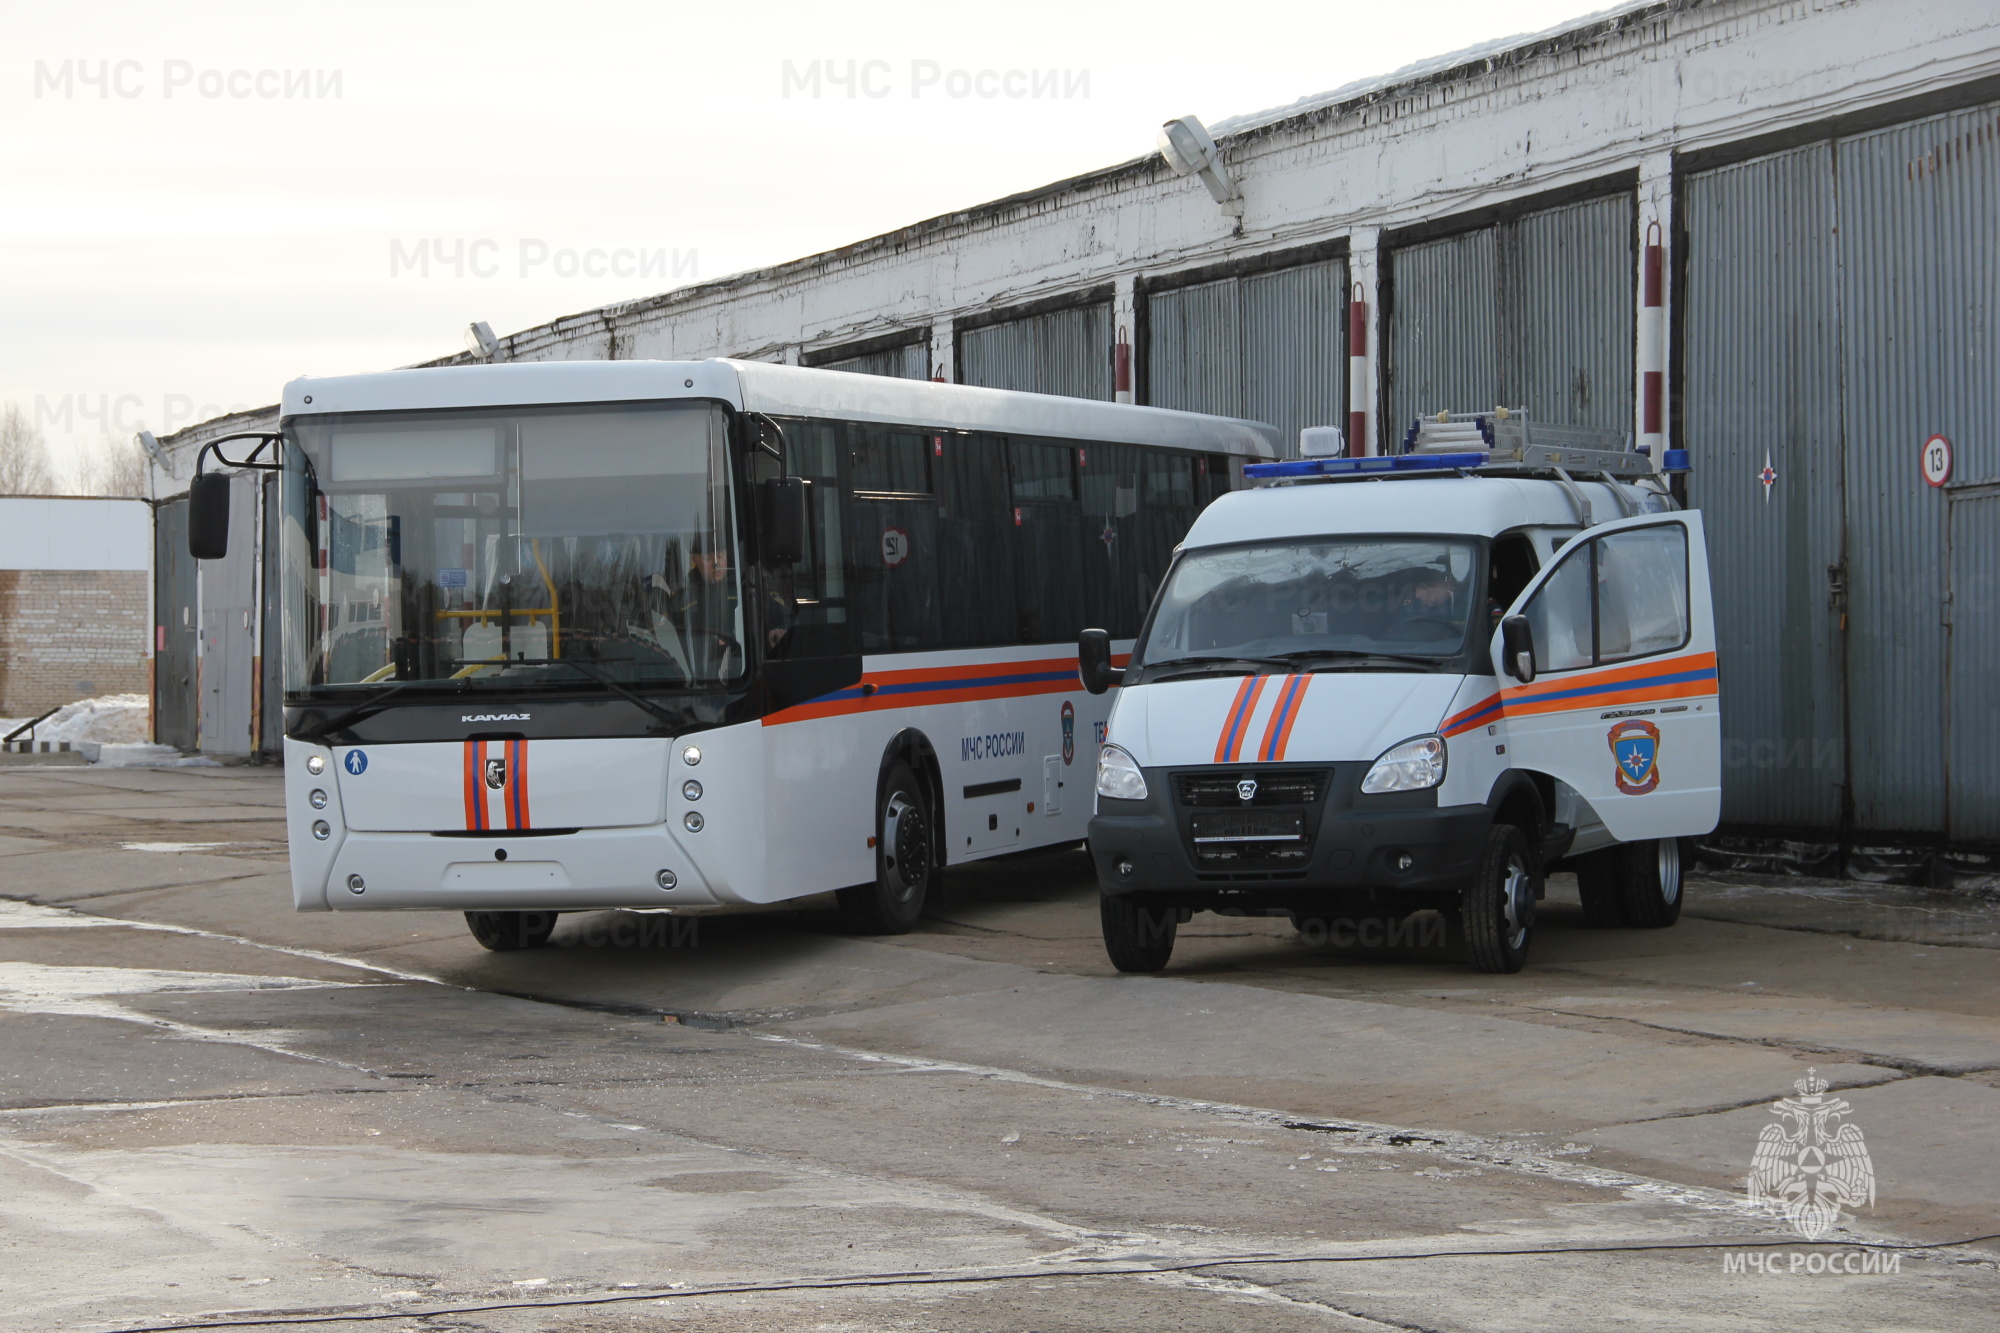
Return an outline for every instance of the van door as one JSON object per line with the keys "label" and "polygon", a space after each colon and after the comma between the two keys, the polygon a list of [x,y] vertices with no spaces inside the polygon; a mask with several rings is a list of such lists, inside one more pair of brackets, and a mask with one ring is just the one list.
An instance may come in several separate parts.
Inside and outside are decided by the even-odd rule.
{"label": "van door", "polygon": [[1590,528],[1570,541],[1508,611],[1526,616],[1534,638],[1535,679],[1523,684],[1503,657],[1502,635],[1496,631],[1491,648],[1499,673],[1507,751],[1512,767],[1547,773],[1570,785],[1589,802],[1610,833],[1621,841],[1696,835],[1714,829],[1720,808],[1720,722],[1713,618],[1701,516],[1687,512],[1648,515]]}

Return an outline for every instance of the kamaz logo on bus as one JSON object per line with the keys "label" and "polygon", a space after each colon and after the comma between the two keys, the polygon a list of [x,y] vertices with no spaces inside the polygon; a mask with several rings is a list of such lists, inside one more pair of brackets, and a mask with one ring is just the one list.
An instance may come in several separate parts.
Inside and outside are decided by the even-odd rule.
{"label": "kamaz logo on bus", "polygon": [[461,723],[516,721],[527,721],[531,719],[531,713],[503,713],[495,714],[462,715]]}
{"label": "kamaz logo on bus", "polygon": [[961,761],[973,761],[1025,754],[1027,748],[1025,730],[1009,733],[997,733],[961,738]]}

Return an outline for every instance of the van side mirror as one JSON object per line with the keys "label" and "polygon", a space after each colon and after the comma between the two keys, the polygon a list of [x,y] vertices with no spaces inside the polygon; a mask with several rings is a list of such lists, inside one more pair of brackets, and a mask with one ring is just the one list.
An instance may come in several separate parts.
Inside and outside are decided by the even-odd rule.
{"label": "van side mirror", "polygon": [[1079,635],[1078,648],[1079,677],[1085,689],[1092,695],[1102,695],[1112,687],[1122,682],[1124,671],[1111,665],[1111,642],[1108,632],[1100,629],[1086,629]]}
{"label": "van side mirror", "polygon": [[230,512],[230,477],[222,473],[200,473],[190,483],[188,510],[188,549],[190,556],[197,560],[219,560],[227,556]]}
{"label": "van side mirror", "polygon": [[797,477],[778,477],[760,483],[760,554],[765,563],[794,564],[805,558],[808,545],[810,481]]}
{"label": "van side mirror", "polygon": [[1501,627],[1504,668],[1523,683],[1531,683],[1536,677],[1534,645],[1531,626],[1526,616],[1517,614],[1504,618]]}

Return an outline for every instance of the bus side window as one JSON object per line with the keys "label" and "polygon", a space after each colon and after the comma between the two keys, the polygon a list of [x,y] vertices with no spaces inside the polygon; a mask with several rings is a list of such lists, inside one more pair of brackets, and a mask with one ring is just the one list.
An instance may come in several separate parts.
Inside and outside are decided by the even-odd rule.
{"label": "bus side window", "polygon": [[1016,608],[1015,563],[1011,555],[1015,535],[1004,441],[986,434],[941,434],[933,438],[933,466],[938,488],[938,563],[942,592],[943,647],[996,646],[1018,642],[1019,624]]}
{"label": "bus side window", "polygon": [[1012,489],[1020,632],[1020,641],[1032,643],[1069,643],[1087,626],[1082,582],[1083,560],[1082,515],[1076,488],[1076,448],[1066,444],[1014,439],[1007,445]]}

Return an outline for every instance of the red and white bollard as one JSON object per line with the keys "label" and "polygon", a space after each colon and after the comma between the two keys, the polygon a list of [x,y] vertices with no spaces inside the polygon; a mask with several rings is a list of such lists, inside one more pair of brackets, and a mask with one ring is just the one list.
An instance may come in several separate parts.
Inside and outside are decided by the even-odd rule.
{"label": "red and white bollard", "polygon": [[1114,379],[1114,402],[1131,405],[1134,401],[1132,385],[1132,351],[1126,327],[1120,325],[1114,349],[1113,367]]}
{"label": "red and white bollard", "polygon": [[1348,393],[1349,407],[1347,431],[1347,452],[1350,457],[1362,457],[1368,455],[1368,346],[1369,330],[1368,305],[1361,297],[1361,286],[1357,282],[1351,296],[1348,311],[1349,374]]}
{"label": "red and white bollard", "polygon": [[1659,222],[1648,225],[1643,255],[1642,289],[1643,297],[1637,333],[1639,362],[1641,377],[1640,446],[1648,455],[1656,472],[1664,465],[1664,253]]}

